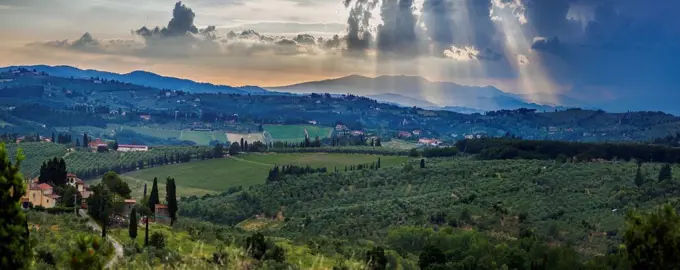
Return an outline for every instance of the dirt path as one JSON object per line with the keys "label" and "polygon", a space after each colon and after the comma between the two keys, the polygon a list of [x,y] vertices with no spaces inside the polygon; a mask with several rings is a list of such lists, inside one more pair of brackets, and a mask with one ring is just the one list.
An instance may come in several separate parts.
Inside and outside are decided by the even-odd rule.
{"label": "dirt path", "polygon": [[[123,258],[124,254],[122,245],[117,241],[113,238],[107,234],[107,239],[112,243],[115,251],[115,254],[111,260],[105,265],[105,269],[112,269],[119,259]],[[87,214],[83,209],[79,209],[80,216],[88,217],[88,221],[87,224],[96,231],[101,232],[101,227],[90,217]]]}

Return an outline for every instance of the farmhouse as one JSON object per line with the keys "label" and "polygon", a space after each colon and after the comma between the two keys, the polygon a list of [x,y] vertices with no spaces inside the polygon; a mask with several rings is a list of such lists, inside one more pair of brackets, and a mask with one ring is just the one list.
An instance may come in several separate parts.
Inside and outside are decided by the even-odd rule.
{"label": "farmhouse", "polygon": [[84,181],[78,178],[75,174],[71,173],[67,174],[67,184],[71,186],[76,187],[77,190],[80,194],[83,199],[84,199],[88,198],[91,194],[92,193],[89,189],[88,185],[84,183]]}
{"label": "farmhouse", "polygon": [[151,115],[140,115],[140,119],[142,120],[146,120],[147,121],[151,120]]}
{"label": "farmhouse", "polygon": [[60,197],[59,195],[53,194],[53,187],[46,183],[38,184],[35,178],[32,182],[27,185],[27,190],[25,195],[21,198],[22,204],[25,208],[28,207],[28,204],[35,206],[40,206],[46,208],[53,208],[56,204]]}
{"label": "farmhouse", "polygon": [[154,217],[154,221],[158,223],[158,222],[166,224],[170,224],[170,218],[168,206],[164,204],[156,204],[155,207]]}
{"label": "farmhouse", "polygon": [[364,135],[364,132],[363,131],[355,130],[356,131],[351,131],[351,134],[354,136],[359,136]]}
{"label": "farmhouse", "polygon": [[405,131],[401,131],[398,133],[398,137],[403,138],[409,138],[413,135],[409,132]]}
{"label": "farmhouse", "polygon": [[347,127],[344,125],[339,124],[337,125],[336,125],[335,129],[338,131],[342,131],[347,130]]}
{"label": "farmhouse", "polygon": [[106,143],[105,143],[99,138],[97,138],[97,139],[88,143],[88,147],[91,149],[96,150],[100,147],[108,147]]}
{"label": "farmhouse", "polygon": [[122,145],[118,145],[117,151],[122,152],[127,152],[148,151],[148,146],[144,145],[134,145],[120,144]]}
{"label": "farmhouse", "polygon": [[437,146],[442,143],[440,141],[436,139],[432,139],[422,138],[423,139],[419,139],[419,144],[435,146]]}
{"label": "farmhouse", "polygon": [[123,210],[122,215],[127,217],[128,216],[129,216],[132,210],[136,204],[136,200],[134,199],[125,199],[124,202]]}

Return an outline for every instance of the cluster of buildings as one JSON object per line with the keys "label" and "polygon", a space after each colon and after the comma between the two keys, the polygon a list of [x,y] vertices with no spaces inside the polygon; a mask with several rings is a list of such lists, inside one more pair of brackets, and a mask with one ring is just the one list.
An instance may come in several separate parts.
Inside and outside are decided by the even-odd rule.
{"label": "cluster of buildings", "polygon": [[[54,193],[54,187],[46,183],[38,183],[38,178],[35,178],[26,185],[26,194],[20,199],[22,207],[25,209],[38,206],[45,208],[54,208],[61,198],[60,196]],[[88,185],[86,184],[74,174],[67,174],[67,184],[76,188],[82,199],[88,198],[92,193],[90,190]],[[62,198],[64,199],[72,199],[70,198]]]}
{"label": "cluster of buildings", "polygon": [[[144,145],[135,145],[123,144],[119,144],[117,149],[115,151],[124,152],[147,151],[149,150],[148,146]],[[88,143],[88,147],[94,151],[98,150],[100,147],[107,148],[108,148],[108,144],[103,141],[99,138],[95,139],[95,140]]]}

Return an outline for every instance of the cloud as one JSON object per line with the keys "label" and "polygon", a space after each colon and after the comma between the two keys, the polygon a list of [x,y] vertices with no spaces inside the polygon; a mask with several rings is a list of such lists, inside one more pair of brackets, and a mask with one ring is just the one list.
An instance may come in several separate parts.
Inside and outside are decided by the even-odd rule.
{"label": "cloud", "polygon": [[559,38],[555,37],[548,38],[540,37],[535,37],[531,45],[531,49],[537,51],[542,51],[553,54],[557,55],[561,55],[563,52]]}

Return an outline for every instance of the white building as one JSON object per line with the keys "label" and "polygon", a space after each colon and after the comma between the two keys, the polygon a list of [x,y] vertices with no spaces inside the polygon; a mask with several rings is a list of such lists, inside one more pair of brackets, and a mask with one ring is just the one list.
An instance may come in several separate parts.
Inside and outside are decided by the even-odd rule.
{"label": "white building", "polygon": [[118,145],[117,151],[124,152],[129,152],[144,151],[148,151],[148,146],[144,145],[126,145],[120,144],[122,145]]}

